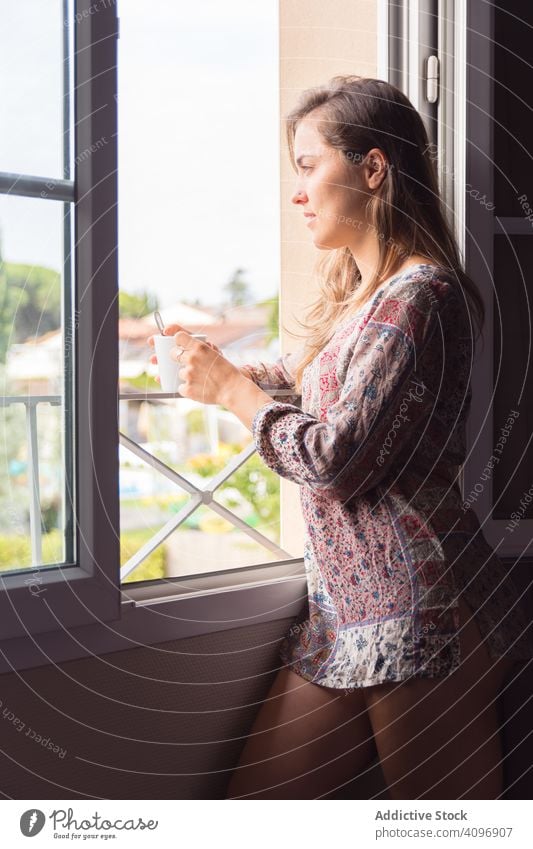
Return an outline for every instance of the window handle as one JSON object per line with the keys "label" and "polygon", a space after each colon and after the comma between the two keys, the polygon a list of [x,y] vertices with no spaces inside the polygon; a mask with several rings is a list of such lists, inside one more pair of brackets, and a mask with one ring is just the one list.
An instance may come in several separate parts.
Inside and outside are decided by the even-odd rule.
{"label": "window handle", "polygon": [[430,55],[427,60],[426,81],[426,98],[429,103],[434,103],[438,100],[439,77],[439,58],[435,55]]}

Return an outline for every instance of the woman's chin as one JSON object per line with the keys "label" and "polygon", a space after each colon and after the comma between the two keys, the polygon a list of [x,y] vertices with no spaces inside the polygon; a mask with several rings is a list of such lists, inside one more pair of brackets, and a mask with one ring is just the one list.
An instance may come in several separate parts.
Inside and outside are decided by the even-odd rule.
{"label": "woman's chin", "polygon": [[320,250],[332,250],[338,247],[334,239],[329,240],[326,236],[321,236],[317,234],[313,234],[313,242],[315,247]]}

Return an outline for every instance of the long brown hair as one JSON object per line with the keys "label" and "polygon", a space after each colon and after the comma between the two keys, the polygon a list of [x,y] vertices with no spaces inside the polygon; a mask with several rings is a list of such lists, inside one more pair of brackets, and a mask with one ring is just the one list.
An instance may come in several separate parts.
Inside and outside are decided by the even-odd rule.
{"label": "long brown hair", "polygon": [[361,273],[348,246],[328,251],[318,260],[316,268],[320,292],[318,299],[312,304],[305,322],[297,320],[307,333],[291,335],[306,337],[303,356],[295,367],[295,389],[300,392],[304,368],[326,345],[340,320],[357,311],[410,255],[422,255],[435,264],[448,270],[462,289],[480,334],[484,323],[484,304],[477,286],[463,269],[456,241],[443,210],[434,158],[423,121],[411,102],[399,89],[383,80],[352,75],[337,75],[325,85],[309,89],[302,93],[296,106],[286,117],[287,138],[291,164],[296,172],[294,141],[298,123],[314,111],[318,129],[326,143],[342,152],[348,162],[359,162],[364,154],[373,147],[379,148],[389,161],[386,174],[378,189],[372,193],[366,205],[367,224],[374,228],[379,240],[379,261],[374,277],[365,286],[361,286]]}

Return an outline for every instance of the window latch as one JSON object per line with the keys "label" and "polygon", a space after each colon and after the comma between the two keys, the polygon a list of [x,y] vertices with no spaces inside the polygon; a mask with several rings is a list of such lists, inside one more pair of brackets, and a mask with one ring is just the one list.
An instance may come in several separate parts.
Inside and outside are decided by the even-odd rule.
{"label": "window latch", "polygon": [[435,103],[438,98],[439,76],[439,60],[436,55],[432,55],[427,58],[426,81],[426,98],[429,103]]}

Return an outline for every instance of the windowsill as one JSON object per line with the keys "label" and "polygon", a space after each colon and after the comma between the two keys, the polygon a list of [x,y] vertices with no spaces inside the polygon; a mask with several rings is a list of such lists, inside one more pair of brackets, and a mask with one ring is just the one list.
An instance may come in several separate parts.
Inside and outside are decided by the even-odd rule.
{"label": "windowsill", "polygon": [[302,557],[300,559],[250,566],[183,577],[182,580],[178,577],[122,585],[122,605],[143,606],[160,604],[203,596],[223,592],[236,591],[246,588],[262,586],[277,582],[305,579]]}
{"label": "windowsill", "polygon": [[[247,627],[262,623],[294,619],[306,601],[307,588],[303,559],[230,570],[177,579],[161,579],[131,586],[125,585],[122,590],[121,619],[6,640],[1,641],[0,674],[107,654],[115,651],[130,650],[175,640],[197,637],[220,631]],[[285,626],[280,622],[280,637]]]}

